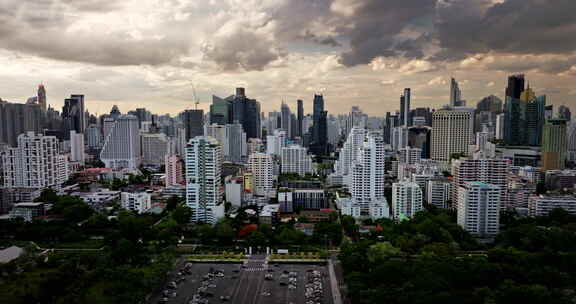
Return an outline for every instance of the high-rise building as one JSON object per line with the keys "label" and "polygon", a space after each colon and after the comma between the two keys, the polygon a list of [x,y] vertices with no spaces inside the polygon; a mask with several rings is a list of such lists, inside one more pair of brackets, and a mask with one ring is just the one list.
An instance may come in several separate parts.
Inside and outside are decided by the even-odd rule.
{"label": "high-rise building", "polygon": [[44,112],[47,110],[47,103],[46,92],[45,88],[43,84],[40,84],[38,88],[37,97],[37,101],[39,105]]}
{"label": "high-rise building", "polygon": [[306,148],[298,145],[290,145],[290,146],[282,148],[281,163],[281,173],[295,173],[303,176],[306,174],[313,174],[314,170],[312,164],[312,160]]}
{"label": "high-rise building", "polygon": [[[237,88],[235,94],[224,99],[229,102],[229,114],[228,123],[232,123],[237,122],[241,124],[248,138],[261,138],[261,118],[260,103],[253,99],[246,98],[245,89],[243,88]],[[220,108],[219,113],[224,112],[226,107],[222,105]]]}
{"label": "high-rise building", "polygon": [[543,135],[542,147],[541,151],[542,155],[542,171],[564,169],[568,153],[568,141],[566,120],[560,119],[549,119],[544,126]]}
{"label": "high-rise building", "polygon": [[267,154],[274,155],[281,157],[282,149],[282,148],[286,146],[286,134],[284,131],[280,130],[276,130],[273,135],[268,135],[267,138],[267,151],[266,149]]}
{"label": "high-rise building", "polygon": [[240,163],[246,160],[247,152],[247,136],[243,129],[242,125],[238,123],[232,124],[226,124],[226,149],[224,153],[224,159],[231,162]]}
{"label": "high-rise building", "polygon": [[418,127],[415,126],[408,129],[408,146],[415,148],[419,148],[422,153],[421,158],[426,159],[430,159],[431,147],[431,135],[432,129],[426,126],[422,126]]}
{"label": "high-rise building", "polygon": [[493,113],[498,114],[502,112],[503,103],[501,99],[494,95],[490,95],[490,96],[485,97],[481,100],[478,103],[476,108],[477,112],[489,112]]}
{"label": "high-rise building", "polygon": [[69,171],[66,156],[59,154],[58,139],[53,136],[45,136],[32,132],[29,132],[19,135],[17,141],[17,147],[6,149],[2,154],[2,162],[4,187],[11,188],[43,189],[48,188],[59,189],[62,184],[68,179]]}
{"label": "high-rise building", "polygon": [[352,175],[352,179],[351,192],[354,203],[360,205],[362,215],[368,215],[372,204],[385,201],[384,188],[385,169],[384,152],[384,145],[381,137],[374,134],[368,134],[363,141],[358,151],[357,158],[353,161],[351,169]]}
{"label": "high-rise building", "polygon": [[281,108],[281,129],[287,134],[288,138],[292,138],[293,137],[291,133],[292,129],[291,124],[291,112],[289,106],[284,103],[282,103]]}
{"label": "high-rise building", "polygon": [[392,129],[391,143],[393,151],[398,151],[408,146],[408,137],[409,131],[408,127],[402,126],[400,127],[396,127]]}
{"label": "high-rise building", "polygon": [[17,145],[17,139],[19,135],[31,131],[37,133],[43,131],[43,114],[40,106],[36,103],[32,104],[11,103],[1,100],[0,100],[0,142],[6,143],[14,147]]}
{"label": "high-rise building", "polygon": [[341,150],[340,151],[339,158],[336,162],[334,167],[335,169],[335,174],[339,175],[344,176],[351,174],[352,165],[358,155],[358,151],[362,145],[366,136],[366,130],[363,128],[356,128],[356,127],[351,130],[349,135]]}
{"label": "high-rise building", "polygon": [[473,111],[464,107],[459,109],[442,109],[434,112],[433,117],[432,124],[431,159],[439,161],[449,161],[454,154],[468,154],[469,145],[473,142]]}
{"label": "high-rise building", "polygon": [[463,106],[462,102],[461,93],[458,82],[453,78],[451,78],[450,89],[450,95],[449,106],[454,107]]}
{"label": "high-rise building", "polygon": [[186,148],[186,205],[192,209],[192,214],[191,221],[197,223],[205,223],[214,224],[219,218],[224,216],[224,206],[222,203],[223,194],[221,186],[221,166],[222,160],[221,147],[215,138],[199,136],[190,140]]}
{"label": "high-rise building", "polygon": [[410,120],[411,94],[411,89],[409,88],[405,88],[404,91],[403,95],[401,95],[400,100],[400,125],[403,126],[410,126],[411,124]]}
{"label": "high-rise building", "polygon": [[520,94],[524,91],[525,87],[525,78],[523,74],[515,74],[517,75],[512,75],[508,77],[508,84],[506,88],[505,95],[506,99],[510,98],[515,99],[520,99]]}
{"label": "high-rise building", "polygon": [[186,132],[186,140],[187,142],[191,139],[195,137],[204,135],[203,129],[204,125],[204,115],[203,110],[186,110],[182,113],[183,117],[183,121]]}
{"label": "high-rise building", "polygon": [[90,124],[86,129],[86,135],[87,145],[90,151],[95,151],[99,150],[102,146],[102,135],[100,130],[96,124]]}
{"label": "high-rise building", "polygon": [[[506,195],[507,179],[510,168],[510,161],[505,159],[460,159],[454,161],[452,165],[453,184],[452,191],[452,202],[456,203],[458,199],[458,188],[463,187],[466,182],[470,182],[477,181],[498,186],[500,187],[502,196],[501,202],[506,202]],[[501,205],[504,209],[507,206]]]}
{"label": "high-rise building", "polygon": [[298,136],[301,137],[304,135],[303,125],[304,115],[303,101],[299,99],[297,102],[297,114],[298,132]]}
{"label": "high-rise building", "polygon": [[436,178],[428,181],[427,190],[427,196],[426,200],[428,204],[435,206],[442,209],[446,209],[450,207],[448,203],[451,199],[451,186],[452,184],[450,180],[446,178]]}
{"label": "high-rise building", "polygon": [[166,155],[164,160],[165,162],[165,186],[168,187],[176,185],[181,185],[185,184],[183,165],[183,160],[177,155],[174,154],[170,155]]}
{"label": "high-rise building", "polygon": [[143,133],[141,135],[142,165],[147,166],[155,166],[160,167],[164,162],[164,158],[169,154],[171,145],[170,140],[165,134],[161,133]]}
{"label": "high-rise building", "polygon": [[495,138],[499,140],[504,140],[505,136],[505,114],[498,114],[496,117],[496,121]]}
{"label": "high-rise building", "polygon": [[496,235],[499,231],[499,217],[501,198],[501,187],[476,181],[474,182],[468,182],[458,188],[457,213],[457,222],[463,229],[472,234],[477,235]]}
{"label": "high-rise building", "polygon": [[261,196],[271,197],[275,194],[274,192],[273,181],[274,177],[273,172],[273,160],[271,155],[263,153],[255,153],[249,155],[248,166],[249,170],[252,174],[253,178],[253,187],[254,195]]}
{"label": "high-rise building", "polygon": [[387,144],[392,144],[392,130],[396,127],[401,126],[401,122],[399,118],[399,115],[396,111],[396,114],[392,114],[389,112],[386,113],[384,128],[383,133],[384,143]]}
{"label": "high-rise building", "polygon": [[213,100],[210,109],[210,124],[226,125],[227,124],[232,123],[232,108],[231,101],[212,95]]}
{"label": "high-rise building", "polygon": [[418,148],[413,148],[408,146],[404,148],[403,148],[398,151],[398,160],[402,163],[408,164],[412,165],[418,163],[422,158],[422,150]]}
{"label": "high-rise building", "polygon": [[115,121],[105,140],[103,148],[100,154],[101,161],[104,162],[107,168],[112,168],[117,169],[126,168],[137,169],[141,163],[141,152],[140,133],[138,125],[138,119],[132,115],[119,115]]}
{"label": "high-rise building", "polygon": [[86,127],[85,116],[85,112],[84,95],[71,95],[71,97],[65,100],[64,106],[62,110],[62,115],[64,126],[64,130],[65,138],[69,140],[70,131],[75,131],[78,133],[84,133]]}
{"label": "high-rise building", "polygon": [[572,215],[576,215],[576,199],[573,195],[565,196],[544,196],[533,196],[529,198],[528,203],[529,215],[534,217],[539,216],[547,216],[552,210],[559,209],[564,209],[568,213]]}
{"label": "high-rise building", "polygon": [[414,182],[402,181],[404,182],[393,183],[392,188],[392,211],[395,219],[400,220],[413,217],[417,212],[423,210],[423,195],[420,186]]}
{"label": "high-rise building", "polygon": [[313,104],[313,126],[312,139],[310,147],[311,152],[316,155],[324,155],[328,153],[327,144],[327,111],[324,110],[324,102],[323,95],[316,95],[315,93]]}
{"label": "high-rise building", "polygon": [[70,146],[71,150],[70,161],[72,162],[79,163],[82,167],[85,163],[85,154],[84,135],[80,133],[75,133],[77,132],[73,130],[71,131],[70,132]]}

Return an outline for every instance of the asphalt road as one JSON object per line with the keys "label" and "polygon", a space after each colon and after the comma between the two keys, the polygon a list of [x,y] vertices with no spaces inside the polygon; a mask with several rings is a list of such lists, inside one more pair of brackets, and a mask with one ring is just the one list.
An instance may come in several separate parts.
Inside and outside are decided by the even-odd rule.
{"label": "asphalt road", "polygon": [[[306,304],[305,289],[307,270],[319,270],[323,276],[322,281],[324,295],[322,304],[333,304],[327,266],[309,265],[281,264],[277,266],[267,264],[264,255],[254,255],[247,260],[244,265],[236,264],[205,264],[201,263],[193,264],[191,275],[185,276],[186,280],[179,284],[176,290],[177,296],[169,299],[168,304],[187,304],[192,298],[202,284],[203,278],[211,269],[223,271],[225,277],[216,277],[210,281],[208,291],[214,294],[208,298],[210,304],[218,303],[259,304]],[[296,289],[290,289],[287,285],[281,286],[280,281],[288,282],[291,272],[295,273],[296,281]],[[153,297],[150,303],[158,303],[162,297],[160,293]],[[267,273],[272,274],[272,280],[264,280]],[[220,296],[229,297],[229,301],[222,301]]]}

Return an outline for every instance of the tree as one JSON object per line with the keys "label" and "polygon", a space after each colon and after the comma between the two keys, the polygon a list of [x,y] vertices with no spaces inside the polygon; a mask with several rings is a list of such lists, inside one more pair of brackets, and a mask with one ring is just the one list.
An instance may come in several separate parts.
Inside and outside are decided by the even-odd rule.
{"label": "tree", "polygon": [[50,188],[49,188],[42,190],[40,196],[34,201],[48,203],[52,204],[56,203],[59,197],[58,198],[57,192]]}
{"label": "tree", "polygon": [[376,264],[382,262],[391,257],[396,257],[402,254],[401,250],[395,247],[389,242],[379,242],[369,247],[367,251],[367,257],[370,262]]}
{"label": "tree", "polygon": [[188,224],[192,216],[192,209],[187,206],[179,206],[174,209],[172,216],[177,223],[182,225],[183,224]]}
{"label": "tree", "polygon": [[251,246],[264,246],[266,245],[268,241],[266,237],[262,232],[258,231],[252,231],[248,236],[246,240],[247,244]]}

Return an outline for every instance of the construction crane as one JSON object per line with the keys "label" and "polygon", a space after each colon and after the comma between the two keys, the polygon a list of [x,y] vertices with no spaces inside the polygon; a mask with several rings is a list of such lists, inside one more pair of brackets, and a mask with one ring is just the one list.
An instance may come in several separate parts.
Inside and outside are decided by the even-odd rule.
{"label": "construction crane", "polygon": [[196,111],[199,104],[199,97],[198,99],[194,83],[192,81],[191,83],[193,90],[193,96],[195,105],[195,109]]}

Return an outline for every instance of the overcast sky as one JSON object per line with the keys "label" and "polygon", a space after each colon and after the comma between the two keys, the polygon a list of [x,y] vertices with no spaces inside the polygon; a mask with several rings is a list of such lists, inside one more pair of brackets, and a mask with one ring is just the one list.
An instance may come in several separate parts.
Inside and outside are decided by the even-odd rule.
{"label": "overcast sky", "polygon": [[248,96],[260,100],[263,111],[278,110],[283,100],[295,110],[296,99],[304,99],[306,111],[310,111],[313,93],[323,92],[329,113],[344,113],[357,104],[368,114],[379,115],[398,109],[399,97],[405,87],[412,87],[412,106],[438,107],[447,103],[449,77],[455,77],[460,83],[464,98],[472,105],[485,96],[492,94],[502,97],[508,74],[525,73],[536,93],[548,95],[549,104],[576,106],[576,1],[572,0],[122,0],[1,0],[0,8],[0,99],[21,103],[34,94],[38,83],[45,83],[49,103],[60,110],[66,95],[85,94],[88,108],[92,113],[107,113],[114,103],[124,112],[141,106],[157,113],[175,113],[193,106],[193,84],[201,101],[200,108],[208,109],[212,94],[224,97],[231,95],[238,86],[245,87]]}

